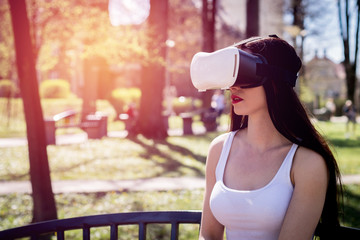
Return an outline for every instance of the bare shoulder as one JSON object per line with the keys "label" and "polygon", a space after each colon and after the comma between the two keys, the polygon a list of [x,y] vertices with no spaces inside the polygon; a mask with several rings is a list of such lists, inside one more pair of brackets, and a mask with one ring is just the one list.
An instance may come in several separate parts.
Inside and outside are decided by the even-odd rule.
{"label": "bare shoulder", "polygon": [[216,165],[220,156],[224,143],[226,139],[230,133],[226,133],[222,134],[213,139],[210,145],[208,153],[207,162],[208,165]]}
{"label": "bare shoulder", "polygon": [[299,147],[294,158],[293,166],[292,171],[292,181],[312,181],[316,179],[318,181],[322,179],[323,181],[327,182],[328,176],[328,169],[325,161],[323,157],[318,153],[310,149],[303,147]]}
{"label": "bare shoulder", "polygon": [[210,150],[219,148],[221,149],[226,139],[230,133],[224,133],[220,135],[213,139],[210,145]]}

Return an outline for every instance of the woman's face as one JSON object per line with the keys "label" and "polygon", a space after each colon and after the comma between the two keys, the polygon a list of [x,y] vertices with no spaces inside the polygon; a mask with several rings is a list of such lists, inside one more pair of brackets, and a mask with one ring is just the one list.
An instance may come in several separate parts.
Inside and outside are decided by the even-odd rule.
{"label": "woman's face", "polygon": [[242,88],[239,86],[230,86],[231,98],[231,102],[234,108],[235,114],[240,115],[249,115],[249,116],[261,113],[262,114],[268,112],[265,91],[263,86],[251,88]]}
{"label": "woman's face", "polygon": [[[268,111],[265,91],[263,86],[260,86],[252,88],[241,88],[241,86],[233,85],[235,86],[230,87],[231,95],[231,102],[234,107],[234,112],[238,115],[248,115],[250,116],[260,112],[268,114]],[[251,54],[253,53],[250,50],[246,48],[241,49]]]}

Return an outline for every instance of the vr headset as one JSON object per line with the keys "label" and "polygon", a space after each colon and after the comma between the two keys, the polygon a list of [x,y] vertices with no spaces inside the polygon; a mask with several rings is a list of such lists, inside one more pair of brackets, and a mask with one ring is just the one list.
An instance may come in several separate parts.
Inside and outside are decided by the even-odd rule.
{"label": "vr headset", "polygon": [[191,79],[194,86],[196,88],[200,91],[205,91],[209,89],[227,89],[234,85],[239,86],[242,88],[250,88],[262,86],[268,77],[284,79],[291,87],[294,87],[297,79],[297,73],[294,73],[273,65],[268,64],[265,58],[258,54],[251,54],[232,46],[210,53],[200,52],[194,55],[191,63],[190,70]]}

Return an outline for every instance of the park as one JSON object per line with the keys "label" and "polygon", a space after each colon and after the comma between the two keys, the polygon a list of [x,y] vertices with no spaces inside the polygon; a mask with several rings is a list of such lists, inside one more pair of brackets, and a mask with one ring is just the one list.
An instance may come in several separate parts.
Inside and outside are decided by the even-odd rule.
{"label": "park", "polygon": [[[230,91],[224,91],[225,109],[215,117],[211,99],[215,91],[198,92],[192,85],[189,73],[191,57],[197,51],[214,51],[247,36],[266,34],[264,21],[271,19],[283,19],[282,13],[263,13],[264,1],[259,0],[242,7],[247,23],[242,28],[236,28],[236,16],[231,11],[232,1],[191,1],[165,0],[134,1],[134,6],[126,5],[126,22],[114,23],[117,15],[111,17],[111,6],[120,9],[121,1],[96,1],[92,3],[85,1],[10,1],[0,2],[1,19],[6,27],[0,31],[4,57],[0,59],[2,70],[0,74],[0,232],[5,230],[51,220],[63,220],[81,217],[98,216],[121,219],[120,213],[148,213],[145,230],[135,224],[92,227],[85,231],[83,226],[57,233],[59,239],[104,239],[164,239],[198,239],[205,184],[205,165],[210,143],[217,136],[229,131]],[[306,55],[306,41],[312,38],[311,27],[306,28],[306,15],[298,16],[293,8],[293,22],[285,28],[282,24],[269,26],[270,31],[283,31],[283,36],[293,43],[306,67],[300,74],[295,88],[315,127],[325,138],[336,158],[342,175],[344,190],[340,224],[352,234],[360,234],[360,137],[358,109],[353,124],[345,115],[344,107],[349,99],[359,107],[358,80],[353,68],[356,63],[346,51],[358,53],[344,42],[344,60],[340,63],[324,50],[322,55],[317,50],[311,58]],[[152,220],[171,216],[189,224],[172,227]],[[132,17],[131,6],[143,9]],[[220,29],[216,27],[216,20],[223,25]],[[319,8],[314,2],[302,0]],[[168,215],[155,215],[167,211]],[[346,232],[341,232],[340,236],[348,236]],[[55,235],[44,238],[55,239]]]}

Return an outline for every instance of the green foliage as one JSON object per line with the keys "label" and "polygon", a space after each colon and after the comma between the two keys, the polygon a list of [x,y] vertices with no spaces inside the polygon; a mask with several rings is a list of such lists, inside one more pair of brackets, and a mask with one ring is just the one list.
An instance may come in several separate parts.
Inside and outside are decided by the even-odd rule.
{"label": "green foliage", "polygon": [[18,89],[14,83],[10,80],[5,79],[0,81],[0,98],[4,97],[7,98],[14,96],[18,93]]}
{"label": "green foliage", "polygon": [[337,98],[333,100],[335,101],[334,102],[336,107],[335,115],[337,116],[341,116],[345,113],[343,113],[343,108],[345,104],[346,99]]}
{"label": "green foliage", "polygon": [[41,98],[68,98],[72,96],[70,89],[70,85],[68,81],[61,79],[50,79],[48,80],[44,80],[40,85],[39,89]]}
{"label": "green foliage", "polygon": [[118,88],[112,91],[110,101],[114,108],[118,114],[123,112],[127,110],[126,107],[130,104],[135,104],[137,108],[138,108],[140,104],[141,90],[137,88]]}
{"label": "green foliage", "polygon": [[59,58],[53,56],[54,46],[57,46],[56,42],[53,42],[47,41],[45,42],[44,42],[39,50],[37,62],[36,67],[40,72],[46,76],[48,72],[49,72],[55,68],[59,61]]}
{"label": "green foliage", "polygon": [[15,137],[19,136],[22,137],[26,136],[26,126],[24,116],[23,107],[23,103],[21,98],[0,98],[0,137]]}
{"label": "green foliage", "polygon": [[298,84],[300,85],[300,99],[303,103],[308,104],[313,102],[315,98],[314,93],[312,91],[306,84],[303,77],[300,77],[299,80]]}
{"label": "green foliage", "polygon": [[341,222],[346,226],[360,228],[360,217],[359,219],[360,213],[360,188],[359,184],[350,184],[352,185],[347,185],[343,188],[345,189],[344,194],[344,213]]}
{"label": "green foliage", "polygon": [[192,98],[193,97],[186,97],[182,96],[178,98],[174,98],[172,102],[174,112],[177,114],[183,113],[186,112],[190,112],[201,107],[202,103],[201,104],[201,100]]}
{"label": "green foliage", "polygon": [[[94,56],[104,57],[109,64],[118,65],[131,62],[141,62],[146,61],[146,50],[143,43],[146,39],[144,28],[131,26],[123,26],[115,27],[110,24],[108,11],[107,7],[108,3],[103,1],[96,2],[81,0],[77,1],[63,0],[42,1],[27,1],[27,12],[32,27],[31,31],[37,31],[31,35],[36,37],[36,39],[32,39],[34,44],[34,54],[36,59],[37,67],[43,77],[47,79],[47,75],[50,70],[66,69],[70,72],[67,74],[75,74],[78,65],[81,64],[82,59]],[[8,78],[11,76],[15,59],[12,26],[8,1],[0,1],[0,20],[1,24],[0,33],[0,78]]]}
{"label": "green foliage", "polygon": [[9,78],[13,75],[12,71],[14,71],[15,57],[12,26],[11,25],[11,21],[9,7],[7,1],[0,1],[0,20],[1,24],[0,31],[0,40],[1,38],[0,45],[0,79],[5,79]]}

